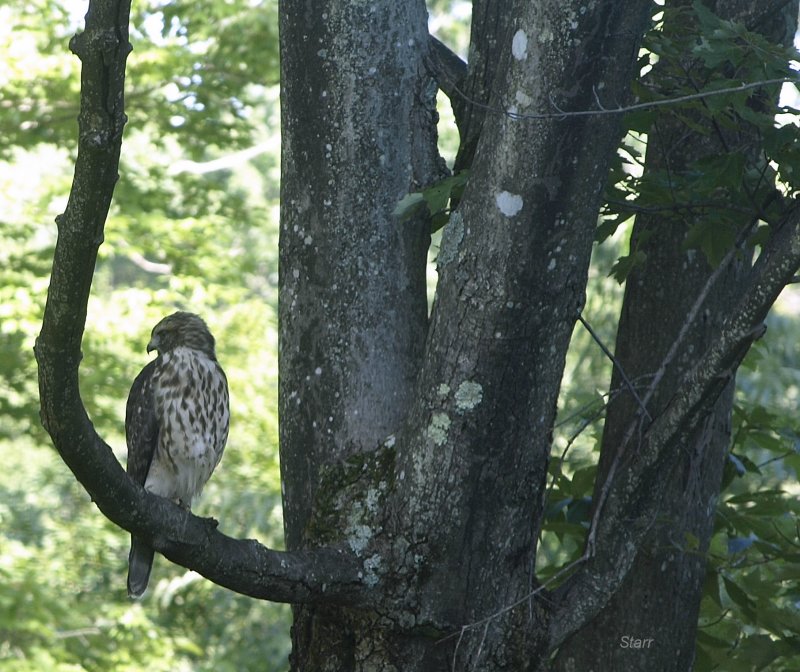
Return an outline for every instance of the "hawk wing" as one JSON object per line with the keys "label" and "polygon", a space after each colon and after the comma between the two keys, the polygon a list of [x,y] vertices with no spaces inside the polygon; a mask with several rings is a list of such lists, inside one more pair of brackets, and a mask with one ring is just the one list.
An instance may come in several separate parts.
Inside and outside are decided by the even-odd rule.
{"label": "hawk wing", "polygon": [[[127,473],[139,485],[144,486],[154,455],[158,440],[158,427],[153,398],[153,375],[156,364],[154,360],[146,365],[134,381],[130,391],[126,407],[126,439],[128,450]],[[147,587],[154,556],[154,550],[132,534],[127,585],[129,597],[140,597]]]}
{"label": "hawk wing", "polygon": [[158,427],[153,395],[153,375],[156,365],[156,359],[145,366],[133,382],[127,402],[125,427],[126,431],[126,440],[128,449],[127,472],[132,479],[143,487],[154,455],[158,440]]}

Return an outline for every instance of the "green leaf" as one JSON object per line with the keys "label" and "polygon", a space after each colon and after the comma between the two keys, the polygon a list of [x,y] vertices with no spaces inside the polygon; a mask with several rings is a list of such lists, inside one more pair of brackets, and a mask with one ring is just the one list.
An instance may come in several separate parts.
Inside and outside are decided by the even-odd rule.
{"label": "green leaf", "polygon": [[697,222],[688,231],[684,243],[685,249],[700,249],[704,254],[712,267],[717,267],[734,244],[736,236],[735,229],[715,217]]}
{"label": "green leaf", "polygon": [[573,497],[578,498],[584,497],[591,494],[596,477],[597,469],[597,465],[590,465],[576,470],[571,478],[570,493]]}
{"label": "green leaf", "polygon": [[393,211],[393,215],[404,221],[417,213],[424,203],[431,218],[431,233],[434,233],[443,227],[449,220],[449,214],[448,205],[451,201],[460,199],[469,176],[469,171],[465,170],[455,175],[451,175],[431,185],[422,191],[409,193],[398,202]]}
{"label": "green leaf", "polygon": [[707,647],[727,650],[731,648],[733,643],[729,641],[712,635],[699,628],[697,634],[697,641]]}
{"label": "green leaf", "polygon": [[706,647],[701,644],[698,636],[698,641],[696,647],[694,666],[694,672],[713,672],[717,667],[716,663],[707,651]]}
{"label": "green leaf", "polygon": [[756,634],[745,637],[738,647],[737,657],[751,666],[750,668],[756,672],[764,669],[780,657],[800,653],[797,642],[790,639],[779,640],[763,634]]}
{"label": "green leaf", "polygon": [[632,254],[619,257],[610,271],[609,275],[615,278],[620,284],[624,283],[632,270],[637,267],[645,263],[647,256],[642,250],[635,250]]}
{"label": "green leaf", "polygon": [[392,213],[394,216],[398,217],[402,220],[408,219],[419,210],[419,208],[425,204],[425,200],[423,194],[419,192],[411,192],[413,193],[406,194],[396,205]]}
{"label": "green leaf", "polygon": [[708,567],[706,571],[703,587],[703,594],[711,599],[721,610],[722,604],[719,587],[719,574],[714,567]]}
{"label": "green leaf", "polygon": [[754,614],[755,603],[745,592],[730,579],[723,575],[722,578],[726,591],[731,600],[739,606],[748,618],[755,619],[755,612]]}

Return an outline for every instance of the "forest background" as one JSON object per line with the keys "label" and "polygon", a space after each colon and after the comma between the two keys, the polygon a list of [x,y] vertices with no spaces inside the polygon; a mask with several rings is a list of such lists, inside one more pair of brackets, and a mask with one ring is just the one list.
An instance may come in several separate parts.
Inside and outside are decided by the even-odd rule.
{"label": "forest background", "polygon": [[[282,546],[277,430],[277,245],[279,152],[277,0],[137,2],[132,16],[125,132],[119,181],[100,253],[88,316],[81,373],[82,396],[94,424],[124,462],[124,405],[130,383],[148,358],[144,350],[152,325],[176,307],[204,314],[218,340],[218,353],[230,380],[233,416],[228,452],[195,510],[221,520],[221,529],[235,537],[255,537],[274,549]],[[56,232],[55,218],[65,207],[76,147],[79,64],[66,45],[81,25],[86,3],[36,0],[26,3],[0,2],[0,227],[0,454],[5,468],[0,473],[0,666],[4,670],[284,670],[288,651],[289,609],[235,595],[159,558],[149,592],[143,602],[131,602],[124,593],[128,535],[101,516],[54,451],[39,421],[33,342],[39,330]],[[768,335],[750,353],[738,380],[735,439],[711,555],[712,572],[701,617],[699,665],[712,669],[717,656],[734,654],[730,669],[797,669],[800,653],[785,636],[776,647],[776,634],[799,624],[800,589],[775,591],[775,585],[800,584],[799,540],[777,534],[772,519],[788,515],[796,524],[797,512],[785,503],[797,495],[800,449],[796,416],[800,384],[796,318],[800,293],[790,288],[770,316]],[[597,435],[611,365],[586,331],[577,330],[568,359],[554,456],[569,450],[562,468],[570,490],[555,503],[542,552],[555,567],[575,553],[586,522]],[[612,345],[624,274],[617,258],[627,253],[626,224],[595,250],[587,309],[600,340]],[[470,3],[459,0],[429,0],[432,32],[466,58]],[[441,97],[440,143],[443,155],[452,162],[458,138],[445,98]]]}

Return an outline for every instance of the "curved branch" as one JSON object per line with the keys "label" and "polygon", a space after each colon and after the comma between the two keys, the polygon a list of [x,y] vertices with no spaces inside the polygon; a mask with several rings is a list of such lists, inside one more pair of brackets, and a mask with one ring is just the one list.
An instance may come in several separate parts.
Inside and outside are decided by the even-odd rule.
{"label": "curved branch", "polygon": [[236,540],[218,531],[214,520],[198,518],[164,499],[147,493],[129,479],[106,443],[96,434],[80,397],[78,373],[88,300],[96,258],[117,178],[123,128],[125,124],[124,103],[125,62],[131,49],[128,37],[130,0],[91,1],[84,31],[73,38],[69,47],[82,60],[79,147],[72,188],[65,213],[57,218],[58,237],[42,327],[34,349],[38,365],[42,421],[60,455],[104,515],[123,528],[140,536],[171,560],[196,571],[222,586],[253,597],[288,602],[323,600],[351,606],[367,604],[372,598],[361,577],[359,562],[352,554],[325,549],[285,553],[268,549],[253,540]]}

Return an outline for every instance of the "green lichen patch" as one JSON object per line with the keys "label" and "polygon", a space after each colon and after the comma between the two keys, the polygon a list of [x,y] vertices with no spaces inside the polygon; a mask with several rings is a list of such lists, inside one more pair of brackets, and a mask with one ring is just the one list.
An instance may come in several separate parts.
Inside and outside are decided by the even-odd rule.
{"label": "green lichen patch", "polygon": [[483,390],[481,385],[473,381],[463,381],[459,386],[454,395],[456,407],[459,413],[465,413],[474,408],[481,403],[483,395]]}
{"label": "green lichen patch", "polygon": [[356,454],[341,462],[320,467],[319,484],[311,517],[306,529],[306,537],[315,544],[328,544],[343,540],[355,553],[360,555],[376,532],[380,531],[385,499],[394,482],[394,467],[395,457],[394,442],[387,441],[374,451]]}
{"label": "green lichen patch", "polygon": [[435,445],[440,446],[444,444],[447,439],[447,435],[451,422],[449,416],[445,413],[440,412],[433,414],[431,421],[427,429],[427,435],[432,440]]}

